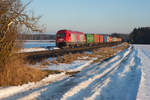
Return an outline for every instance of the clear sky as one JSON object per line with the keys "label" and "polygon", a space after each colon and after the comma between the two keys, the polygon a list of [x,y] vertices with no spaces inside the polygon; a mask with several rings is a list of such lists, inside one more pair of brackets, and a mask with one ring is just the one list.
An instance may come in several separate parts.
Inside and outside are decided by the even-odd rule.
{"label": "clear sky", "polygon": [[129,33],[136,27],[145,27],[150,26],[150,0],[33,0],[33,1],[28,8],[32,10],[33,10],[36,15],[42,15],[42,17],[40,21],[41,24],[45,24],[47,26],[46,31],[46,33],[56,33],[58,30],[63,29],[67,29],[85,32],[107,33],[119,32],[122,33]]}

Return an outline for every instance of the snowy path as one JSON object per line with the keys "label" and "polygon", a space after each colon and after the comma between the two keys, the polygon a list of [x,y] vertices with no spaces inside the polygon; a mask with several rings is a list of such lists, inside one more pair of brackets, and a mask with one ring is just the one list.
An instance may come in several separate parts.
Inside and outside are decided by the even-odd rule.
{"label": "snowy path", "polygon": [[3,98],[3,100],[35,100],[33,99],[40,100],[137,100],[150,100],[150,93],[149,95],[150,87],[150,81],[147,79],[150,78],[150,69],[148,65],[150,60],[150,51],[148,48],[147,50],[143,49],[143,47],[135,45],[133,49],[131,48],[127,49],[124,51],[115,56],[100,63],[90,65],[82,70],[80,73],[76,74],[71,77],[65,77],[64,79],[60,80],[57,81],[50,84],[46,84],[42,85],[37,88],[28,89],[28,90]]}

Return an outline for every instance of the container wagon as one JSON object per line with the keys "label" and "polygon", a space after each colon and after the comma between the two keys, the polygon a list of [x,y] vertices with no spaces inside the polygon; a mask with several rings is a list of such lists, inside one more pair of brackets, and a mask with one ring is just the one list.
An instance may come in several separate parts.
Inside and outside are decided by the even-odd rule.
{"label": "container wagon", "polygon": [[94,34],[85,34],[86,38],[86,44],[90,46],[93,45],[94,41]]}

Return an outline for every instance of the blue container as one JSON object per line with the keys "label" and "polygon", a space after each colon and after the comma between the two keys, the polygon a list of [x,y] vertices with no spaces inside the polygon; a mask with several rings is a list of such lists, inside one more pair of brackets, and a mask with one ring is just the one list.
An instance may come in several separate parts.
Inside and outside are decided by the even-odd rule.
{"label": "blue container", "polygon": [[104,41],[106,44],[107,40],[107,36],[104,36]]}

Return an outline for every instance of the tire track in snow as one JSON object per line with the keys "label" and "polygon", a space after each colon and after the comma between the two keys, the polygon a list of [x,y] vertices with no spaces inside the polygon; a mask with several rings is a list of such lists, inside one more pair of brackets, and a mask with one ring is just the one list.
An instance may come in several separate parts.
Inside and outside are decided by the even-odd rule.
{"label": "tire track in snow", "polygon": [[[138,92],[139,85],[141,74],[141,69],[139,67],[140,61],[138,60],[140,60],[137,56],[137,51],[135,51],[129,55],[126,60],[121,63],[119,69],[113,74],[109,77],[111,79],[111,83],[110,81],[109,83],[105,88],[104,86],[102,91],[101,89],[101,93],[97,96],[95,100],[102,100],[100,99],[105,100],[136,100],[137,90]],[[122,74],[124,74],[124,76],[122,77],[119,76],[120,72]],[[126,67],[127,67],[131,68],[127,70]]]}
{"label": "tire track in snow", "polygon": [[[110,81],[111,83],[111,75],[112,75],[116,72],[119,67],[120,69],[120,64],[119,66],[114,68],[113,71],[110,72],[109,75],[106,76],[106,79],[104,79],[104,82],[100,83],[96,83],[99,85],[95,85],[94,89],[92,90],[94,90],[92,95],[89,97],[84,98],[84,100],[94,100],[100,95],[102,90],[104,89],[102,88],[106,88],[109,83]],[[131,50],[130,54],[127,55],[129,56],[125,56],[128,58],[131,56],[133,56],[133,55]],[[125,60],[126,62],[126,58],[124,58],[122,62],[121,63]],[[129,62],[131,59],[128,59]],[[133,62],[133,59],[132,60]],[[109,81],[108,82],[108,80],[109,80]],[[98,100],[99,100],[99,99],[98,98]]]}
{"label": "tire track in snow", "polygon": [[[104,71],[105,70],[111,66],[109,65],[111,65],[119,60],[121,57],[117,55],[118,56],[116,56],[113,58],[109,60],[111,61],[107,62],[103,62],[99,64],[95,64],[90,66],[87,68],[83,70],[79,73],[79,79],[84,79],[92,77],[95,75],[99,74],[99,73]],[[84,74],[84,76],[80,77],[80,76]]]}
{"label": "tire track in snow", "polygon": [[61,100],[65,100],[70,97],[76,94],[80,91],[88,87],[91,83],[97,79],[101,78],[105,75],[110,72],[121,63],[121,62],[131,51],[131,47],[127,49],[129,50],[125,52],[123,56],[119,61],[115,63],[109,68],[105,70],[105,71],[98,75],[94,76],[91,78],[90,78],[87,80],[80,83],[76,86],[68,91],[68,92],[65,93],[61,99]]}
{"label": "tire track in snow", "polygon": [[111,67],[111,65],[117,62],[122,58],[124,54],[128,49],[125,50],[119,53],[115,56],[111,58],[109,58],[109,59],[96,64],[93,64],[90,66],[81,71],[77,76],[76,74],[76,77],[79,76],[78,79],[84,79],[82,81],[87,78],[93,77],[93,76],[98,74],[106,70],[107,68]]}
{"label": "tire track in snow", "polygon": [[104,83],[100,88],[100,85],[98,89],[98,87],[95,88],[94,93],[91,97],[85,98],[83,99],[86,100],[95,100],[98,95],[99,95],[102,90],[102,87],[103,89],[106,85],[107,87],[107,84],[111,81],[110,78],[107,78],[104,82]]}
{"label": "tire track in snow", "polygon": [[121,68],[123,69],[118,73],[118,77],[120,78],[124,77],[127,72],[129,72],[131,66],[134,66],[135,64],[134,59],[135,61],[135,56],[134,58],[135,54],[134,49],[133,50],[126,61],[126,63],[122,65],[125,66]]}
{"label": "tire track in snow", "polygon": [[[63,95],[69,90],[73,87],[77,85],[81,82],[85,80],[86,78],[86,80],[91,77],[93,77],[93,75],[86,75],[88,74],[85,72],[91,71],[93,68],[98,67],[94,65],[96,64],[93,64],[83,70],[79,73],[75,75],[75,77],[68,78],[68,81],[65,80],[63,81],[52,84],[49,85],[47,91],[46,91],[42,93],[41,94],[39,97],[37,97],[38,100],[42,100],[44,97],[44,99],[55,100],[60,100],[62,96]],[[110,59],[111,62],[108,61],[104,63],[107,65],[108,65],[111,63],[117,62],[118,59],[119,61],[120,57],[119,56],[115,57],[117,56],[113,57],[114,58]],[[99,69],[98,68],[99,72],[103,71],[100,69]],[[121,58],[123,55],[124,54],[120,54]],[[98,72],[94,74],[94,75],[99,74]],[[109,67],[111,66],[107,66]]]}

